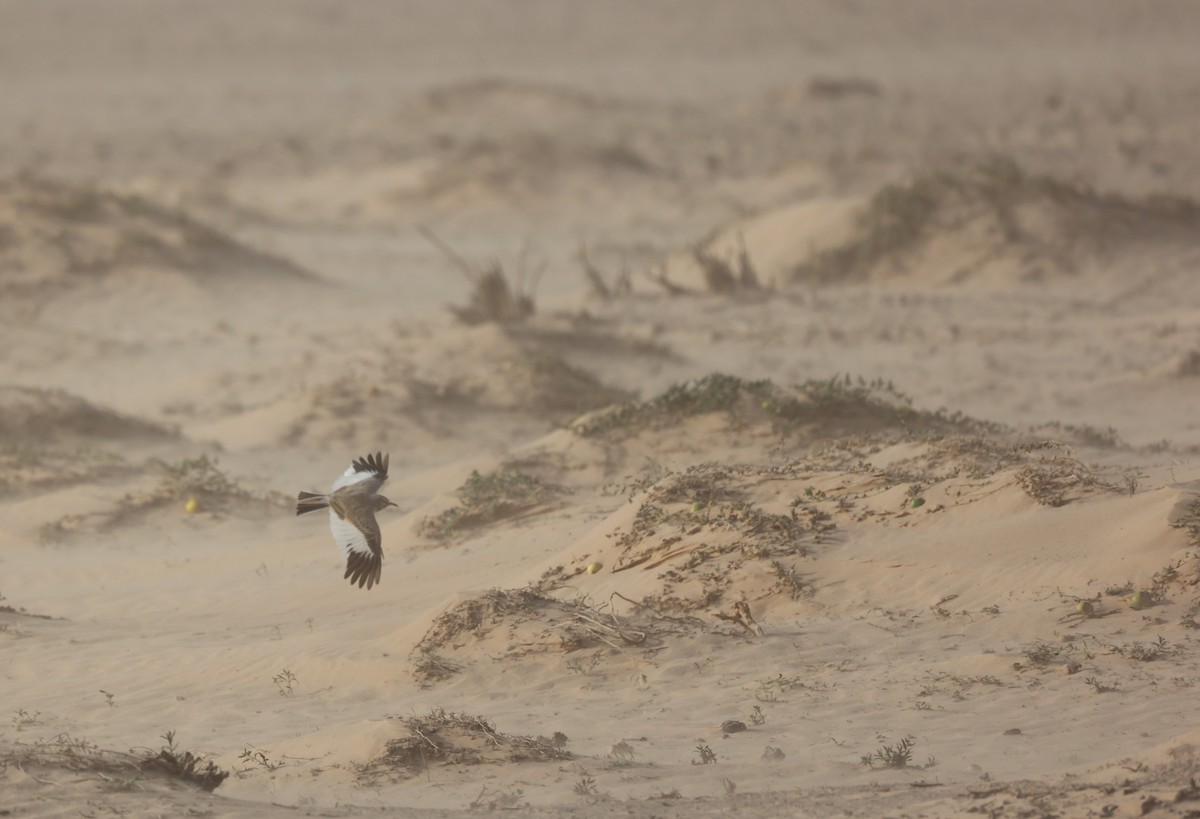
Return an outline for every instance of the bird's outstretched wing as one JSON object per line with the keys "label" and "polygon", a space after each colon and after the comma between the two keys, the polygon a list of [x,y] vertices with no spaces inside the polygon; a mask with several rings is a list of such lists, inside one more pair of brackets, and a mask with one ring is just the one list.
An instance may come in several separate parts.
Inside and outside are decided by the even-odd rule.
{"label": "bird's outstretched wing", "polygon": [[351,465],[333,484],[332,491],[354,486],[356,491],[360,490],[369,493],[376,492],[388,478],[389,454],[375,453],[353,460]]}
{"label": "bird's outstretched wing", "polygon": [[[382,564],[381,532],[370,507],[367,503],[345,503],[335,497],[330,506],[330,527],[336,543],[341,551],[346,568],[344,577],[361,588],[365,585],[367,590],[380,581]],[[359,495],[354,501],[369,499]]]}

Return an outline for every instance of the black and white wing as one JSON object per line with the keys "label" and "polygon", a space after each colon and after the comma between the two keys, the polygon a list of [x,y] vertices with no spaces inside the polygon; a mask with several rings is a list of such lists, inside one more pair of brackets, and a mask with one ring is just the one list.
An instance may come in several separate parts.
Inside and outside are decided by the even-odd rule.
{"label": "black and white wing", "polygon": [[380,581],[382,565],[381,533],[366,496],[356,496],[353,501],[361,499],[365,503],[347,502],[335,498],[330,506],[330,529],[342,555],[346,569],[344,577],[349,579],[352,585],[369,589]]}
{"label": "black and white wing", "polygon": [[334,483],[332,487],[333,492],[353,486],[355,490],[370,494],[376,492],[383,484],[387,480],[389,455],[381,453],[375,453],[353,460],[351,465]]}

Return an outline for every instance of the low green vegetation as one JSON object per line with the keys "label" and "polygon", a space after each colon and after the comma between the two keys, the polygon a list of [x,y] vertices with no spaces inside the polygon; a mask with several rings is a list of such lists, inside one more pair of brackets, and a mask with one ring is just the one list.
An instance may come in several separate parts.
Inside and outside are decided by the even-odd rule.
{"label": "low green vegetation", "polygon": [[571,427],[580,436],[596,437],[632,431],[663,428],[686,418],[720,412],[739,422],[766,421],[784,433],[806,425],[818,423],[849,429],[854,425],[891,426],[901,429],[937,427],[947,429],[967,424],[964,418],[914,410],[910,398],[896,389],[890,381],[842,375],[828,379],[810,380],[792,389],[781,388],[768,379],[748,380],[722,373],[712,374],[671,386],[657,397],[641,402],[629,402],[584,418]]}
{"label": "low green vegetation", "polygon": [[502,470],[484,475],[474,470],[457,492],[459,503],[438,515],[423,520],[418,528],[420,534],[440,540],[446,539],[458,532],[519,514],[540,505],[550,497],[552,490],[533,476],[517,470]]}

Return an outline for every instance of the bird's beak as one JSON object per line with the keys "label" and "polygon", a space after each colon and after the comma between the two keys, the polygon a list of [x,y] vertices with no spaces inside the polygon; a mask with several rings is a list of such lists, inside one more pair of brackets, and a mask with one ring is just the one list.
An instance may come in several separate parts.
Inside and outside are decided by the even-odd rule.
{"label": "bird's beak", "polygon": [[389,501],[388,506],[398,507],[398,504],[394,502]]}

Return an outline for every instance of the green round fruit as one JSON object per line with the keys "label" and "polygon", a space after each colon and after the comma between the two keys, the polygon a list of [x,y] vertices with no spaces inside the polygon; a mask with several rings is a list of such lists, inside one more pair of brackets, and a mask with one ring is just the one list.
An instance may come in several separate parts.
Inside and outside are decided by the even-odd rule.
{"label": "green round fruit", "polygon": [[603,564],[599,562],[591,562],[587,567],[587,572],[590,574],[595,574],[599,572],[603,568]]}
{"label": "green round fruit", "polygon": [[923,497],[914,497],[910,502],[910,507],[915,509],[920,507],[924,505],[926,501]]}
{"label": "green round fruit", "polygon": [[1089,601],[1079,601],[1076,607],[1076,611],[1082,614],[1089,616],[1094,613],[1094,604]]}
{"label": "green round fruit", "polygon": [[1131,608],[1138,610],[1144,609],[1150,607],[1153,603],[1152,597],[1150,593],[1146,591],[1138,591],[1131,596],[1128,601]]}

